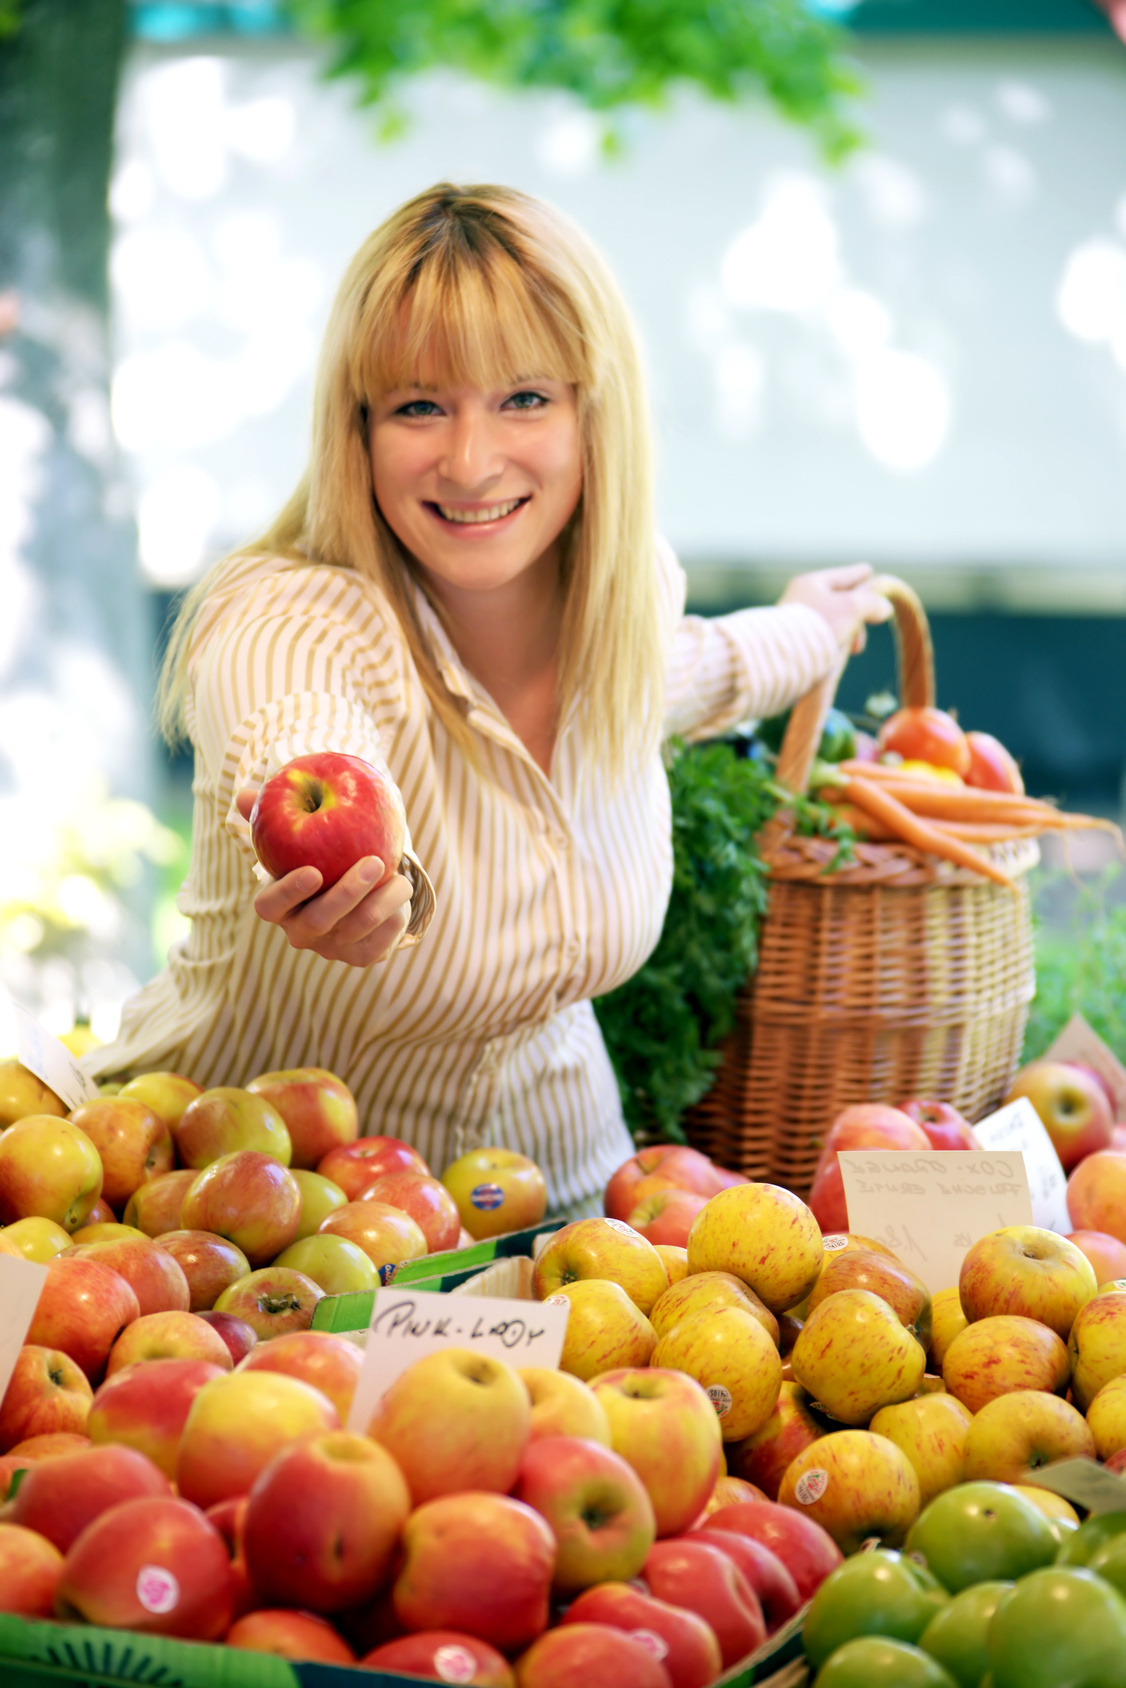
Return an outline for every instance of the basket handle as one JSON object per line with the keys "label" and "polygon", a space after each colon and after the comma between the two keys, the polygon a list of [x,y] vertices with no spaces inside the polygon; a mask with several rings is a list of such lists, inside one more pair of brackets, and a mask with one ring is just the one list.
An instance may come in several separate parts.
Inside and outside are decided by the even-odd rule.
{"label": "basket handle", "polygon": [[[895,576],[879,575],[868,584],[892,604],[901,703],[905,706],[924,707],[935,705],[935,689],[933,647],[924,605],[913,589]],[[792,792],[804,792],[827,716],[848,657],[844,655],[832,671],[794,706],[781,746],[776,771],[777,782]]]}

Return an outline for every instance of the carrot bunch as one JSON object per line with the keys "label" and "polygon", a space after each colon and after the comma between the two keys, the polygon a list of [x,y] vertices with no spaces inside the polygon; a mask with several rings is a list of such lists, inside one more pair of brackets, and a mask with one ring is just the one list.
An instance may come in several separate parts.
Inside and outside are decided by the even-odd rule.
{"label": "carrot bunch", "polygon": [[1047,832],[1099,828],[1119,833],[1113,822],[1060,811],[1050,803],[1021,793],[998,792],[917,777],[880,763],[847,760],[835,765],[819,764],[814,778],[821,800],[830,803],[859,836],[874,842],[898,841],[970,869],[1014,891],[1017,884],[983,852],[983,846],[1035,837]]}

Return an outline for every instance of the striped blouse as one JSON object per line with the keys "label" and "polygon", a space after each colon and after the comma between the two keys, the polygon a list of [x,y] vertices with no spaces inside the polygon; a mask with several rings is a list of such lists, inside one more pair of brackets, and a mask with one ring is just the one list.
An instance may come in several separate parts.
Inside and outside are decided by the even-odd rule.
{"label": "striped blouse", "polygon": [[[467,672],[421,592],[418,605],[446,687],[463,702],[480,747],[481,773],[469,766],[430,705],[396,620],[377,588],[350,570],[256,558],[206,603],[191,650],[188,725],[195,751],[193,853],[177,905],[192,923],[161,972],[126,1005],[117,1040],[85,1059],[96,1078],[173,1068],[208,1086],[244,1083],[265,1070],[317,1064],[338,1073],[357,1096],[363,1131],[404,1137],[436,1171],[477,1144],[503,1145],[531,1156],[544,1168],[553,1209],[588,1200],[631,1150],[615,1080],[590,1002],[638,970],[659,937],[672,878],[669,791],[659,752],[611,791],[583,753],[581,726],[573,717],[560,725],[549,779],[536,764],[481,685]],[[256,861],[234,797],[299,754],[332,749],[387,763],[403,795],[417,863],[409,939],[384,963],[362,970],[290,947],[282,931],[253,914]],[[832,667],[838,650],[827,621],[803,605],[747,610],[713,620],[684,615],[685,577],[663,542],[659,572],[667,597],[669,640],[665,732],[699,739],[786,707]]]}

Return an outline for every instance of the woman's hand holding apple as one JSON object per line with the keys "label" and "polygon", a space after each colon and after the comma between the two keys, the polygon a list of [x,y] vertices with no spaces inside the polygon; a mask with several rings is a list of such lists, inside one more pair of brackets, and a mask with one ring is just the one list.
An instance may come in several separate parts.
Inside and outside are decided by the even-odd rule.
{"label": "woman's hand holding apple", "polygon": [[[377,857],[367,857],[355,863],[332,887],[318,895],[323,878],[317,869],[304,866],[265,884],[254,898],[254,909],[259,918],[282,927],[292,948],[311,950],[325,959],[363,968],[385,960],[396,948],[409,924],[412,889],[409,879],[397,872],[379,884],[385,869]],[[247,788],[237,794],[239,813],[248,821],[258,796],[257,788]]]}

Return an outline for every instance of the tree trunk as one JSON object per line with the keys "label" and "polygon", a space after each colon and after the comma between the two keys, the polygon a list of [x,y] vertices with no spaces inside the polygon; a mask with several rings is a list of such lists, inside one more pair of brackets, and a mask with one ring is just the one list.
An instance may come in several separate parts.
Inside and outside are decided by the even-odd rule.
{"label": "tree trunk", "polygon": [[[21,0],[17,31],[0,44],[0,458],[5,482],[0,534],[0,800],[11,813],[45,818],[77,839],[59,873],[85,874],[99,885],[91,812],[111,793],[144,799],[149,794],[152,760],[148,728],[152,641],[147,600],[137,570],[132,502],[110,428],[107,258],[111,231],[107,203],[118,79],[125,38],[126,0]],[[70,967],[79,1012],[90,989],[89,965],[126,964],[144,977],[151,966],[143,881],[96,918],[47,917],[42,942],[23,946],[24,969],[4,973],[26,1001],[53,953],[57,999],[60,968]]]}

